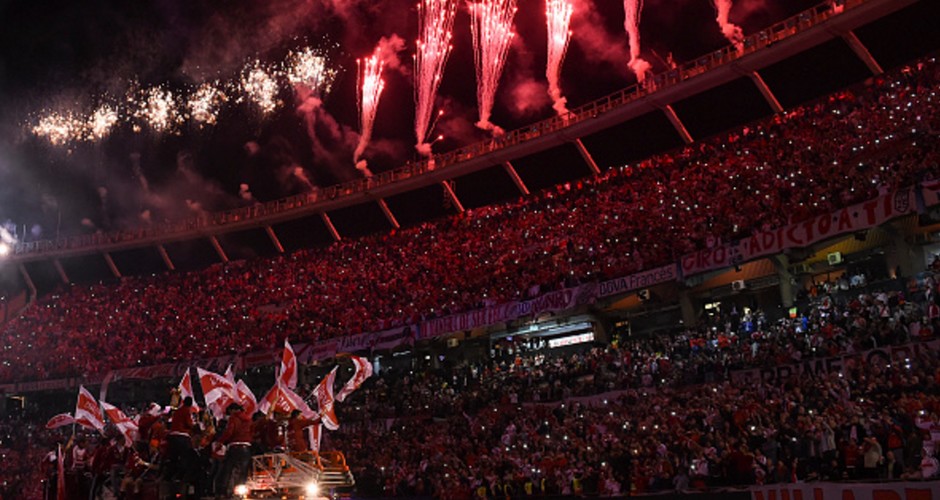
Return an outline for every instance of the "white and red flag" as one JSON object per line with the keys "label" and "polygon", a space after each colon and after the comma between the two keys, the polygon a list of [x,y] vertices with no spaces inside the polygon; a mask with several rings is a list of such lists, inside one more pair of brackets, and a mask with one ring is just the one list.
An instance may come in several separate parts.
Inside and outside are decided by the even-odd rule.
{"label": "white and red flag", "polygon": [[138,427],[136,423],[132,420],[119,408],[102,400],[101,405],[108,418],[112,423],[124,437],[127,446],[131,446],[137,437]]}
{"label": "white and red flag", "polygon": [[98,402],[83,386],[80,386],[74,417],[75,422],[84,427],[101,431],[105,428],[104,417]]}
{"label": "white and red flag", "polygon": [[351,354],[350,357],[355,366],[355,372],[353,376],[345,385],[339,393],[334,397],[337,401],[342,402],[353,392],[361,386],[373,373],[373,368],[371,362],[367,359],[362,358]]}
{"label": "white and red flag", "polygon": [[189,368],[187,368],[185,373],[178,386],[180,392],[181,404],[183,400],[187,397],[192,397],[195,404],[195,394],[194,396],[192,381]]}
{"label": "white and red flag", "polygon": [[258,404],[255,396],[251,390],[243,380],[239,380],[236,384],[235,387],[237,399],[240,405],[250,414],[254,414],[258,408]]}
{"label": "white and red flag", "polygon": [[229,378],[210,371],[197,368],[197,372],[204,396],[205,401],[209,409],[218,420],[224,416],[226,407],[237,400],[235,385]]}
{"label": "white and red flag", "polygon": [[320,382],[313,392],[316,398],[318,405],[320,417],[325,427],[330,430],[337,430],[339,426],[337,418],[334,411],[334,406],[335,400],[333,392],[333,385],[335,381],[336,372],[338,367],[334,367],[332,371]]}
{"label": "white and red flag", "polygon": [[317,423],[304,429],[308,441],[309,449],[314,452],[319,452],[322,435],[322,422],[317,422]]}
{"label": "white and red flag", "polygon": [[69,413],[63,413],[54,416],[47,421],[46,426],[45,424],[46,429],[54,429],[68,425],[74,424],[75,420],[73,416]]}
{"label": "white and red flag", "polygon": [[286,387],[292,390],[296,388],[297,384],[297,375],[298,369],[296,356],[288,340],[285,339],[284,347],[281,360],[278,380]]}
{"label": "white and red flag", "polygon": [[303,416],[309,418],[313,418],[316,414],[303,399],[293,391],[285,386],[279,380],[276,384],[262,399],[258,405],[258,410],[267,415],[270,411],[276,411],[289,414],[294,410],[300,410]]}

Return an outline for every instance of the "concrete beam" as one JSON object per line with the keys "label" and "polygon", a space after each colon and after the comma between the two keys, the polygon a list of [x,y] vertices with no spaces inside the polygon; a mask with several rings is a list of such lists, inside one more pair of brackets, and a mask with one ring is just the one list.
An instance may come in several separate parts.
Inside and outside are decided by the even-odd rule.
{"label": "concrete beam", "polygon": [[667,104],[662,109],[684,142],[687,144],[693,143],[693,139],[688,131],[676,113],[671,105]]}
{"label": "concrete beam", "polygon": [[386,202],[383,198],[378,198],[377,202],[380,208],[384,214],[387,219],[394,229],[400,229],[400,225],[397,219],[391,211]]}
{"label": "concrete beam", "polygon": [[122,278],[122,275],[115,263],[109,252],[105,252],[102,254],[105,261],[115,278]]}
{"label": "concrete beam", "polygon": [[272,226],[268,225],[269,226],[265,226],[265,231],[278,253],[285,254],[285,250],[274,230]]}
{"label": "concrete beam", "polygon": [[72,283],[68,276],[63,267],[59,259],[53,259],[53,264],[59,276],[63,283],[67,284]]}
{"label": "concrete beam", "polygon": [[451,185],[452,181],[442,181],[441,184],[444,190],[445,195],[450,199],[453,205],[459,213],[464,213],[465,209],[464,207],[458,198]]}
{"label": "concrete beam", "polygon": [[509,161],[502,162],[502,164],[507,173],[513,181],[519,190],[524,196],[528,196],[530,192],[526,185],[512,165]]}
{"label": "concrete beam", "polygon": [[170,257],[163,244],[159,244],[156,248],[164,263],[167,270],[172,271],[176,270],[175,266]]}
{"label": "concrete beam", "polygon": [[342,240],[342,238],[335,226],[326,212],[320,212],[321,218],[328,229],[334,240],[338,242]]}
{"label": "concrete beam", "polygon": [[210,235],[209,237],[211,245],[212,245],[218,256],[223,263],[228,263],[230,260],[223,248],[221,247],[220,243],[215,235]]}
{"label": "concrete beam", "polygon": [[30,294],[30,302],[34,301],[38,294],[36,287],[24,264],[19,264],[18,267],[20,273],[23,278],[26,285],[29,290]]}
{"label": "concrete beam", "polygon": [[757,71],[751,71],[748,75],[772,109],[776,115],[783,112],[783,108],[773,92],[770,89]]}
{"label": "concrete beam", "polygon": [[867,48],[857,37],[852,30],[850,30],[842,34],[842,37],[853,51],[862,61],[874,75],[881,75],[884,71],[880,65],[871,54]]}
{"label": "concrete beam", "polygon": [[586,148],[580,138],[576,138],[574,143],[585,162],[587,163],[592,172],[594,176],[599,176],[601,172],[597,164],[590,153]]}

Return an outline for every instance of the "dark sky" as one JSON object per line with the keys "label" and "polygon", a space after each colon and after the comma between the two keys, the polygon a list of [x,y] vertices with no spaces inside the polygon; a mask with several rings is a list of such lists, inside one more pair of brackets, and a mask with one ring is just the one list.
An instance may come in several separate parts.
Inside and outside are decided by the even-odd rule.
{"label": "dark sky", "polygon": [[[386,71],[386,89],[378,110],[372,148],[365,153],[374,172],[393,168],[414,157],[413,100],[410,67],[417,27],[414,0],[171,0],[145,1],[108,0],[64,1],[0,0],[0,223],[14,223],[21,238],[24,225],[32,238],[141,225],[146,210],[154,221],[245,203],[238,196],[240,185],[246,183],[256,199],[266,200],[306,190],[296,168],[318,185],[327,185],[357,177],[348,140],[358,130],[355,58],[369,54],[381,37],[397,34],[407,41],[401,71]],[[101,142],[53,146],[28,131],[43,111],[89,111],[102,96],[123,96],[133,81],[179,89],[216,78],[232,79],[250,59],[281,60],[288,50],[306,45],[324,46],[341,75],[318,116],[313,140],[290,90],[282,92],[283,107],[264,120],[246,105],[226,105],[217,126],[199,129],[185,124],[174,134],[136,133],[123,124]],[[574,0],[573,36],[561,83],[572,108],[628,85],[635,81],[626,68],[627,41],[623,29],[623,4],[618,0]],[[544,0],[520,0],[515,23],[518,34],[511,51],[494,110],[493,121],[508,130],[550,116],[553,110],[545,92]],[[643,56],[661,70],[661,59],[671,52],[677,61],[686,61],[724,45],[710,0],[647,0],[641,17]],[[462,5],[455,24],[454,49],[438,96],[446,115],[439,125],[447,137],[434,147],[439,153],[485,137],[474,126],[476,109],[468,14]],[[809,0],[736,0],[731,17],[748,34],[817,3]]]}

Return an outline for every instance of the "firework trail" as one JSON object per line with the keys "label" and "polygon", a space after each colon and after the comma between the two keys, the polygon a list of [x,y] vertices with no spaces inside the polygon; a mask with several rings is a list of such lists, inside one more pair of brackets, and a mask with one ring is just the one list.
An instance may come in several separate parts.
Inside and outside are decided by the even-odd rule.
{"label": "firework trail", "polygon": [[735,24],[729,21],[729,17],[732,6],[732,0],[712,0],[717,12],[717,16],[716,20],[723,34],[739,51],[743,49],[744,34],[741,28]]}
{"label": "firework trail", "polygon": [[419,0],[418,7],[419,37],[414,58],[415,84],[415,131],[417,139],[416,149],[424,156],[431,156],[431,145],[427,143],[436,95],[441,82],[444,68],[451,51],[452,29],[458,0]]}
{"label": "firework trail", "polygon": [[263,115],[271,114],[278,107],[278,97],[279,87],[276,79],[270,70],[264,68],[260,62],[257,62],[248,68],[241,80],[241,88],[248,100],[258,106]]}
{"label": "firework trail", "polygon": [[624,0],[625,18],[624,26],[628,36],[630,48],[630,58],[628,65],[635,74],[637,78],[638,82],[642,83],[645,79],[647,73],[651,70],[651,65],[645,60],[640,57],[640,35],[639,28],[640,16],[643,6],[643,0]]}
{"label": "firework trail", "polygon": [[358,68],[358,81],[357,94],[360,117],[360,137],[352,157],[357,169],[363,172],[368,178],[372,173],[368,170],[366,161],[361,159],[366,147],[371,139],[373,126],[379,100],[384,89],[384,83],[382,76],[385,64],[379,53],[379,47],[370,58],[357,60]]}
{"label": "firework trail", "polygon": [[553,101],[553,107],[560,116],[568,112],[566,105],[567,99],[563,97],[560,85],[561,68],[567,51],[571,36],[571,32],[569,28],[574,6],[567,0],[546,0],[546,17],[548,37],[548,43],[546,75],[549,85],[549,94]]}
{"label": "firework trail", "polygon": [[482,0],[469,4],[471,19],[471,28],[477,80],[477,96],[480,120],[475,124],[479,128],[492,131],[496,135],[501,135],[503,130],[489,122],[496,93],[510,44],[514,35],[512,28],[512,22],[516,9],[516,0]]}

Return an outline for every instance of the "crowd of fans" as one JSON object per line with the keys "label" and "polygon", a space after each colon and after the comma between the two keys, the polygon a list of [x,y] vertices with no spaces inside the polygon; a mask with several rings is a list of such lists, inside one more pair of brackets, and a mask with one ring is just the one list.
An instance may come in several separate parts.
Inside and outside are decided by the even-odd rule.
{"label": "crowd of fans", "polygon": [[845,206],[937,175],[940,66],[932,57],[811,105],[800,107],[716,139],[611,170],[599,178],[565,184],[518,202],[482,208],[410,228],[275,257],[217,265],[198,272],[127,278],[115,283],[70,287],[43,300],[0,331],[0,382],[98,374],[113,369],[276,347],[286,336],[295,341],[311,341],[383,328],[517,298],[577,282],[620,276],[675,260],[685,253]]}
{"label": "crowd of fans", "polygon": [[[337,407],[340,430],[326,433],[322,448],[342,450],[357,479],[357,495],[449,498],[496,497],[553,494],[623,494],[821,480],[872,479],[928,479],[937,477],[938,465],[934,455],[940,435],[940,350],[920,348],[904,360],[848,363],[830,372],[796,372],[785,380],[747,384],[733,383],[732,375],[739,369],[777,366],[811,358],[848,355],[876,347],[933,341],[940,329],[937,287],[931,276],[913,296],[901,291],[823,295],[792,317],[770,322],[761,312],[728,308],[695,328],[581,348],[509,350],[434,368],[387,367]],[[139,414],[141,433],[132,447],[110,428],[103,435],[69,440],[68,432],[46,431],[19,414],[0,425],[0,452],[6,458],[0,476],[8,492],[52,492],[56,485],[55,443],[63,444],[69,497],[84,498],[92,488],[111,488],[129,499],[143,492],[174,491],[171,479],[180,466],[170,441],[177,412],[160,413],[145,401],[125,406],[129,414]],[[232,485],[220,444],[238,442],[235,429],[251,417],[230,412],[228,421],[215,422],[206,412],[187,428],[194,452],[183,470],[194,495],[221,494]],[[293,427],[297,416],[255,417],[251,439],[255,451],[280,446],[302,447]],[[316,382],[331,366],[308,367],[307,382]]]}

